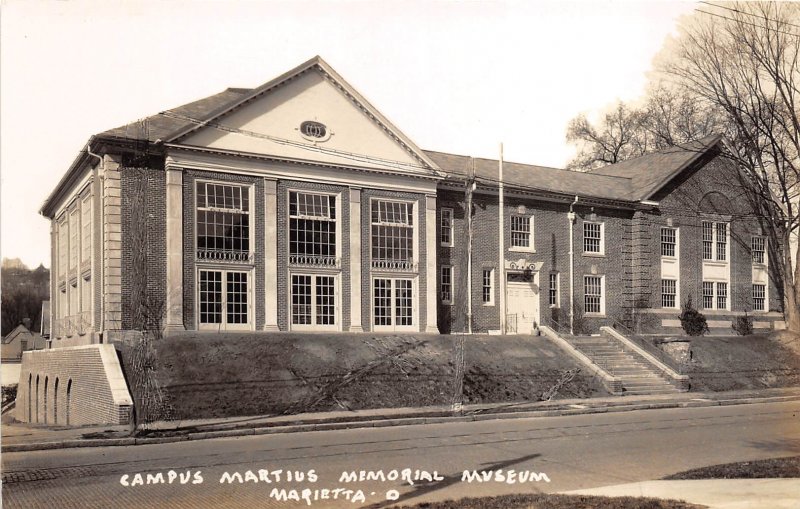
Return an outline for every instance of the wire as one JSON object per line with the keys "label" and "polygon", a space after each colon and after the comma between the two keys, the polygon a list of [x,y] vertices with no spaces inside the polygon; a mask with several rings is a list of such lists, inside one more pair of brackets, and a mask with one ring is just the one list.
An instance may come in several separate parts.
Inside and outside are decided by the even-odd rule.
{"label": "wire", "polygon": [[[320,147],[262,133],[236,128],[215,122],[206,121],[180,114],[170,110],[158,113],[160,115],[185,121],[227,132],[267,140],[282,145],[287,145],[312,152],[327,154],[360,162],[370,162],[396,168],[411,168],[429,170],[429,167],[361,154]],[[573,196],[573,192],[561,192],[551,189],[512,182],[506,180],[502,182],[522,191],[548,192]],[[456,179],[460,182],[469,182],[471,176],[450,170],[444,170],[451,177]],[[499,179],[486,176],[475,176],[471,178],[484,183],[497,184],[501,183]],[[732,219],[754,219],[762,216],[754,214],[745,215],[731,215]],[[604,198],[621,202],[632,202],[637,201],[619,198]],[[556,171],[579,174],[585,172],[577,172],[569,170],[552,169]],[[594,197],[603,199],[604,197]]]}
{"label": "wire", "polygon": [[792,36],[800,38],[800,34],[779,30],[749,22],[728,17],[723,15],[710,12],[697,8],[695,11],[712,16],[718,17],[724,19],[738,23],[746,24],[760,29],[773,31],[774,32]]}
{"label": "wire", "polygon": [[233,127],[218,123],[209,121],[205,121],[177,113],[170,110],[158,113],[160,115],[193,123],[202,126],[207,126],[222,131],[267,140],[281,145],[290,146],[304,150],[317,153],[322,153],[360,162],[368,162],[382,165],[398,169],[406,169],[411,168],[428,170],[432,169],[427,166],[371,156],[311,145],[287,139],[265,134]]}
{"label": "wire", "polygon": [[[720,4],[716,4],[709,2],[701,0],[699,3],[718,8],[727,10],[739,14],[743,14],[757,19],[761,21],[772,22],[779,22],[785,25],[800,28],[800,25],[793,24],[783,20],[776,20],[764,17],[751,13],[743,11]],[[761,27],[764,28],[769,29],[771,28],[765,27]]]}

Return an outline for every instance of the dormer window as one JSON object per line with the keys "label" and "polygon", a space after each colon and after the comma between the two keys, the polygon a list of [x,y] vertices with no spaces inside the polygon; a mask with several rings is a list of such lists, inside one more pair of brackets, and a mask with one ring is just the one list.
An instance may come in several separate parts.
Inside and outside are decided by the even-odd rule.
{"label": "dormer window", "polygon": [[309,140],[318,142],[327,140],[330,136],[328,129],[324,124],[316,121],[305,121],[301,123],[299,130],[302,136]]}

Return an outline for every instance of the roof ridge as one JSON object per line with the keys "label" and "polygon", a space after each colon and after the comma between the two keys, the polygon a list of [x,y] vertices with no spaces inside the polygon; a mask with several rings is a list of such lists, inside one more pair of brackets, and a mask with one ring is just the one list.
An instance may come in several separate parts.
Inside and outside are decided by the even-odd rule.
{"label": "roof ridge", "polygon": [[[533,167],[567,173],[574,175],[575,174],[593,174],[592,172],[585,172],[579,171],[540,165],[504,160],[504,164],[514,164],[516,165]],[[486,161],[499,162],[499,159],[494,159],[481,157],[477,157],[460,154],[424,149],[425,152],[431,152],[446,155],[460,157],[472,157],[473,159]],[[614,175],[594,174],[596,175],[625,180],[632,180],[631,177],[626,177]]]}
{"label": "roof ridge", "polygon": [[[596,168],[587,170],[587,173],[594,173],[609,167],[637,160],[649,156],[659,154],[663,154],[671,150],[678,149],[687,149],[688,145],[700,142],[708,138],[711,139],[718,138],[717,142],[724,136],[721,134],[713,134],[679,144],[670,146],[666,148],[649,152],[627,159]],[[703,148],[707,149],[714,145],[709,143],[704,143]],[[595,174],[604,175],[606,174],[599,173]],[[614,176],[612,175],[605,175],[607,176]]]}

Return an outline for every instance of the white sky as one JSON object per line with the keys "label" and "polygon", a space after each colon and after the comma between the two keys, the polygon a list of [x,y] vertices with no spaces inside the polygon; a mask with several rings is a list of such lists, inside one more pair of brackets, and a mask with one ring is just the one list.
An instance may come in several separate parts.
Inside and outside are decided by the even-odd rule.
{"label": "white sky", "polygon": [[567,122],[581,112],[597,111],[618,100],[636,100],[643,92],[652,61],[681,15],[691,13],[697,4],[685,2],[532,2],[497,0],[492,2],[286,1],[0,0],[0,208],[1,250],[3,257],[19,257],[30,266],[50,265],[49,222],[37,214],[40,206],[91,135],[231,87],[255,87],[319,54],[421,148],[496,158],[500,141],[504,142],[506,160],[563,167],[574,151],[564,141]]}

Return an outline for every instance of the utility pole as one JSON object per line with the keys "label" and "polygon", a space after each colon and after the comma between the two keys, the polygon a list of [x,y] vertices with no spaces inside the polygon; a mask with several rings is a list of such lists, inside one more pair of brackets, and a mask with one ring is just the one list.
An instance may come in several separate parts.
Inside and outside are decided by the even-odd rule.
{"label": "utility pole", "polygon": [[475,189],[475,165],[474,158],[471,158],[471,164],[467,182],[466,197],[467,230],[468,234],[467,245],[467,333],[472,335],[472,241],[473,237],[472,218],[472,209],[473,193]]}
{"label": "utility pole", "polygon": [[499,185],[498,230],[499,234],[498,253],[498,266],[497,270],[499,281],[497,298],[499,303],[500,317],[500,330],[502,335],[506,334],[506,290],[505,261],[504,253],[505,249],[504,206],[503,160],[503,144],[500,142],[499,168],[498,166],[499,177],[498,179]]}

